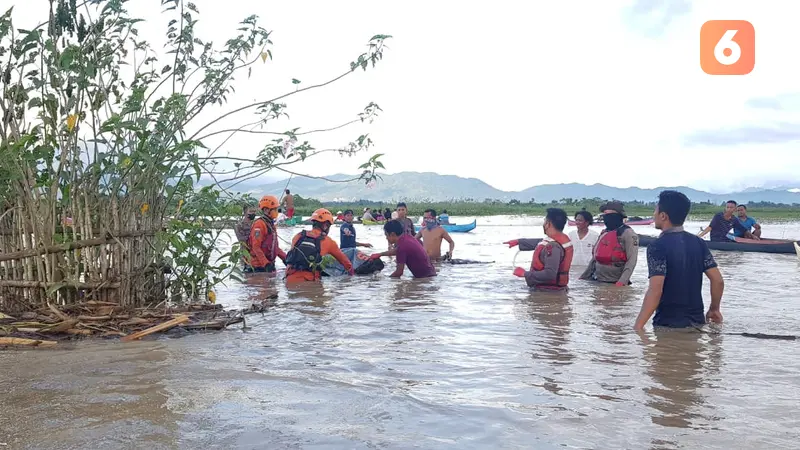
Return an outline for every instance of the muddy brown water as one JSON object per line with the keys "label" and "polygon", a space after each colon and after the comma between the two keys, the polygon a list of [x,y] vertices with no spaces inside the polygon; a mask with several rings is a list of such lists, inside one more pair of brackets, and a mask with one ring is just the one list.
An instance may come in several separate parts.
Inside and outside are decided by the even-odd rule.
{"label": "muddy brown water", "polygon": [[[78,343],[67,350],[25,350],[0,353],[0,448],[72,449],[179,448],[383,448],[390,449],[491,448],[797,448],[800,435],[800,343],[690,332],[647,333],[645,340],[631,331],[647,283],[643,249],[629,289],[578,281],[576,267],[568,295],[530,293],[511,273],[515,253],[499,243],[514,237],[541,237],[541,218],[480,218],[478,228],[470,234],[456,234],[456,257],[494,262],[488,265],[444,266],[436,280],[389,280],[390,262],[382,275],[331,280],[290,291],[281,283],[263,276],[219,290],[218,301],[232,307],[244,306],[277,290],[280,298],[266,314],[248,317],[246,332],[238,326],[224,332],[160,338],[126,344],[111,341]],[[795,255],[714,252],[727,283],[723,302],[724,330],[800,335],[800,315],[797,310],[800,265]],[[800,224],[764,225],[765,236],[800,238]],[[359,238],[385,248],[380,227],[358,228]],[[638,232],[655,234],[653,227],[636,227]],[[530,253],[517,257],[519,265],[529,262]],[[298,229],[281,231],[287,240]],[[686,226],[695,232],[701,223]]]}

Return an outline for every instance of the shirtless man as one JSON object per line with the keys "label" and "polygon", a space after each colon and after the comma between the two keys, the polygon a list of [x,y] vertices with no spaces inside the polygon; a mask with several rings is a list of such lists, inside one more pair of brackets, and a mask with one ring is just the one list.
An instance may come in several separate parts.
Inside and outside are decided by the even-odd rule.
{"label": "shirtless man", "polygon": [[295,208],[294,207],[294,202],[293,195],[291,194],[289,189],[286,189],[284,198],[282,203],[286,210],[286,219],[292,219],[294,215]]}
{"label": "shirtless man", "polygon": [[[436,211],[432,209],[427,209],[424,213],[423,221],[424,225],[414,238],[418,239],[422,238],[424,247],[428,255],[431,260],[447,260],[452,258],[452,254],[454,250],[454,243],[448,232],[438,223],[437,218]],[[441,254],[441,245],[443,240],[447,241],[449,245],[449,250],[443,257]]]}

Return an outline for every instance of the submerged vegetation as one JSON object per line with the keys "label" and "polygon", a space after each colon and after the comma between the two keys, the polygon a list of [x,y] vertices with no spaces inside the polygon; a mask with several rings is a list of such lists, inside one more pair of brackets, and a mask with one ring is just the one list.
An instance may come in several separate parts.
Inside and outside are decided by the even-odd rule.
{"label": "submerged vegetation", "polygon": [[[316,149],[305,135],[323,130],[280,129],[280,119],[287,117],[286,99],[301,92],[330,87],[332,83],[373,66],[382,59],[387,35],[374,35],[368,42],[368,49],[326,81],[302,87],[296,83],[288,93],[229,107],[237,80],[250,76],[272,59],[271,33],[261,26],[256,16],[245,17],[232,37],[219,46],[194,33],[200,14],[194,4],[180,0],[162,0],[163,13],[170,17],[162,52],[140,36],[137,26],[143,19],[130,16],[122,0],[95,0],[78,4],[75,0],[53,0],[48,17],[31,29],[17,28],[13,21],[13,7],[0,16],[0,116],[0,204],[0,310],[34,310],[50,302],[66,304],[95,299],[129,307],[172,301],[204,300],[215,285],[233,273],[239,250],[212,261],[213,246],[219,232],[204,224],[224,216],[247,200],[218,187],[219,183],[255,177],[274,169],[287,171],[289,166],[328,151],[350,156],[369,151],[373,140],[365,133],[337,148]],[[245,132],[260,134],[267,144],[253,150],[254,158],[231,158],[220,150],[232,135]],[[381,110],[374,102],[353,117],[326,129],[371,122]],[[370,181],[381,164],[377,154],[360,166],[360,180]],[[217,184],[200,188],[196,184],[202,176],[211,177]]]}

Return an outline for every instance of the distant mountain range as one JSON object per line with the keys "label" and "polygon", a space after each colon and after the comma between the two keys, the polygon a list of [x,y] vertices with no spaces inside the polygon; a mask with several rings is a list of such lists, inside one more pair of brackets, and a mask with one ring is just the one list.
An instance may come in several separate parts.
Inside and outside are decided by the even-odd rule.
{"label": "distant mountain range", "polygon": [[[439,201],[462,200],[481,202],[487,199],[506,201],[515,200],[528,203],[532,199],[539,203],[568,198],[575,199],[592,198],[653,202],[661,190],[674,189],[682,192],[695,202],[711,201],[717,204],[733,198],[740,203],[765,202],[792,204],[800,204],[800,192],[796,192],[799,186],[783,186],[771,189],[751,188],[738,192],[715,194],[683,186],[645,189],[635,187],[621,188],[598,184],[587,185],[578,183],[538,185],[517,192],[500,190],[478,179],[424,172],[401,172],[394,174],[385,174],[370,187],[359,181],[346,183],[304,178],[285,179],[277,182],[260,182],[256,179],[237,184],[233,190],[258,196],[268,193],[280,194],[288,186],[293,193],[327,202],[344,202],[362,200],[385,201]],[[353,179],[354,175],[336,174],[324,178],[335,180]]]}

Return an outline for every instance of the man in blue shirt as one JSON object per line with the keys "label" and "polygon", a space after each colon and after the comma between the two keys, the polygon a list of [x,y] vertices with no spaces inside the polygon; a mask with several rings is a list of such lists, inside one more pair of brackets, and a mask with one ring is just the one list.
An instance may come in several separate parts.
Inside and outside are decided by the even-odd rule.
{"label": "man in blue shirt", "polygon": [[372,245],[368,243],[360,243],[356,241],[356,231],[352,223],[353,219],[353,211],[349,209],[344,212],[344,221],[340,226],[340,249],[360,247],[367,247],[371,249]]}
{"label": "man in blue shirt", "polygon": [[[691,202],[685,195],[677,191],[665,190],[660,193],[658,202],[654,213],[655,227],[662,231],[658,239],[647,247],[647,258],[649,273],[649,286],[638,317],[633,328],[640,332],[655,311],[653,326],[660,327],[685,328],[703,324],[707,321],[721,323],[722,319],[720,308],[724,287],[724,282],[716,263],[704,240],[683,230],[683,224],[690,210]],[[710,280],[711,303],[705,315],[702,293],[703,274]]]}
{"label": "man in blue shirt", "polygon": [[[738,205],[737,210],[738,219],[746,231],[750,232],[754,227],[754,231],[752,231],[752,235],[759,238],[761,237],[761,227],[754,218],[748,217],[747,212],[747,207],[744,204]],[[734,229],[734,237],[744,237],[744,232],[740,229]]]}

